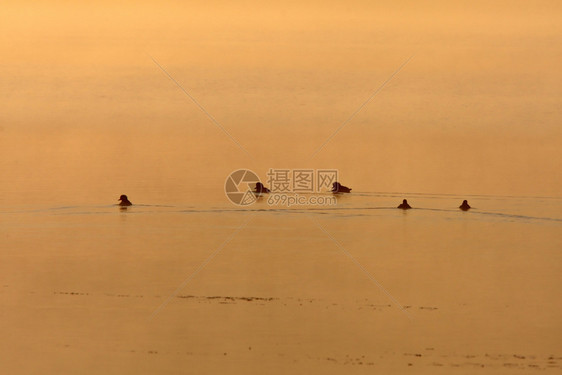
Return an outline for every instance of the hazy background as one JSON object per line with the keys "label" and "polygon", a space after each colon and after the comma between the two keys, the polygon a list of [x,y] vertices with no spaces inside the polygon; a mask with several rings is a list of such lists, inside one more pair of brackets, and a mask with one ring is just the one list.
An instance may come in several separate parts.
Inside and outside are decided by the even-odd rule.
{"label": "hazy background", "polygon": [[[224,178],[235,168],[251,168],[264,177],[268,168],[339,168],[342,181],[360,191],[378,191],[559,196],[561,148],[561,3],[557,1],[480,1],[298,2],[280,3],[203,1],[199,2],[105,2],[82,6],[71,2],[4,2],[0,14],[0,205],[26,202],[35,204],[58,200],[76,203],[113,201],[116,195],[127,193],[135,200],[148,202],[222,200]],[[189,92],[256,158],[247,157],[158,69],[149,56],[153,57]],[[312,160],[308,157],[411,55],[413,60]]]}
{"label": "hazy background", "polygon": [[[437,373],[446,374],[560,372],[562,242],[561,175],[562,1],[420,1],[216,2],[98,2],[89,6],[70,2],[8,2],[0,3],[0,333],[0,372],[58,374],[72,373],[135,374],[152,373],[245,374]],[[246,210],[230,205],[223,192],[225,177],[238,168],[251,168],[264,179],[269,168],[336,168],[353,193],[338,198],[338,206],[271,210],[263,200]],[[152,61],[154,57],[250,154],[243,153]],[[311,154],[411,56],[409,63],[312,159]],[[134,205],[123,212],[114,206],[120,194],[128,194]],[[393,208],[406,196],[415,209],[406,211]],[[456,207],[466,198],[475,209],[463,213]]]}

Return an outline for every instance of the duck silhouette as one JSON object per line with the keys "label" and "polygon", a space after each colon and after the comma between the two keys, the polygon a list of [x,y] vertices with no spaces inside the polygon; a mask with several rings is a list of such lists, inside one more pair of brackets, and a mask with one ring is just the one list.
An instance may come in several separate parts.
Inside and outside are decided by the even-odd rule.
{"label": "duck silhouette", "polygon": [[120,201],[119,206],[130,206],[133,204],[127,199],[129,198],[125,195],[121,195],[118,201]]}
{"label": "duck silhouette", "polygon": [[459,207],[461,210],[466,211],[470,209],[472,207],[468,204],[467,200],[463,200],[462,204]]}
{"label": "duck silhouette", "polygon": [[270,193],[270,189],[266,188],[261,182],[257,182],[255,187],[255,191],[254,192],[258,194],[266,193]]}
{"label": "duck silhouette", "polygon": [[406,199],[403,199],[403,202],[396,208],[407,210],[405,209],[410,209],[412,208],[408,203]]}
{"label": "duck silhouette", "polygon": [[334,181],[333,186],[331,191],[334,193],[350,193],[352,189],[342,185],[339,182],[335,182]]}

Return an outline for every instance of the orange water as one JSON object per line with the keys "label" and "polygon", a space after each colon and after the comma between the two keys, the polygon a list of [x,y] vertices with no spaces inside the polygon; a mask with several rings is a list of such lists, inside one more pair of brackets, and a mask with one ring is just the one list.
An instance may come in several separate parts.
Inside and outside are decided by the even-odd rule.
{"label": "orange water", "polygon": [[[257,2],[141,3],[78,5],[71,3],[7,3],[0,13],[0,298],[0,368],[3,373],[343,373],[489,373],[554,372],[560,369],[560,296],[562,197],[560,106],[560,5],[554,2],[362,2],[265,5]],[[338,197],[336,206],[269,206],[266,197],[247,207],[232,206],[223,192],[227,175],[239,168],[253,169],[264,181],[269,168],[338,169],[340,181],[354,189],[351,195]],[[120,194],[127,194],[135,206],[123,211],[115,205]],[[392,79],[349,121],[345,123],[393,73]],[[219,124],[214,123],[176,84],[184,88]],[[406,212],[394,208],[406,197],[414,209]],[[456,207],[466,198],[474,209],[463,213]]]}

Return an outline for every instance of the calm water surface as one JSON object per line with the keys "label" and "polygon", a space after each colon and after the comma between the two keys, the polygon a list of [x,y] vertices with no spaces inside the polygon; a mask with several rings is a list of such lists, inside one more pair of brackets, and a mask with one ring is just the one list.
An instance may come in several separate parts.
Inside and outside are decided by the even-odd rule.
{"label": "calm water surface", "polygon": [[[8,3],[0,13],[0,328],[0,373],[217,374],[465,373],[559,373],[561,368],[562,174],[560,4],[553,2],[422,2],[358,2],[266,5],[243,1],[237,5],[209,2],[82,5]],[[230,204],[224,194],[225,177],[238,168],[249,168],[265,179],[269,168],[338,169],[341,182],[354,188],[351,195],[338,197],[337,206],[270,207],[264,199],[244,209]],[[153,63],[155,58],[242,146],[243,150],[225,134]],[[411,56],[409,63],[315,156],[311,155]],[[120,194],[127,194],[135,205],[123,211],[116,204]],[[394,208],[406,197],[414,209],[405,212]],[[465,213],[456,208],[467,198],[473,209]]]}
{"label": "calm water surface", "polygon": [[[243,210],[230,205],[136,205],[124,211],[113,205],[68,206],[2,212],[1,259],[2,340],[3,366],[11,372],[33,372],[39,362],[46,372],[66,371],[124,373],[162,371],[181,374],[188,367],[203,372],[225,371],[259,373],[274,367],[273,373],[297,372],[304,367],[316,372],[339,373],[348,367],[359,373],[376,369],[400,373],[411,366],[422,372],[500,372],[559,369],[560,253],[562,220],[558,199],[475,197],[469,201],[475,209],[465,213],[456,208],[459,198],[441,195],[427,196],[384,193],[361,193],[342,198],[336,208],[292,209],[269,208],[263,201]],[[416,208],[406,212],[391,207],[405,195]]]}

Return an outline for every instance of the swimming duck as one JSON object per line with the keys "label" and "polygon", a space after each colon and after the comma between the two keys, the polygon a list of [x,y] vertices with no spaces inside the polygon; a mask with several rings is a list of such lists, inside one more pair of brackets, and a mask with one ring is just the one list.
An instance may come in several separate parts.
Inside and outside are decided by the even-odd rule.
{"label": "swimming duck", "polygon": [[334,181],[333,186],[331,191],[334,193],[350,193],[352,189],[342,185],[339,182],[335,182]]}
{"label": "swimming duck", "polygon": [[405,209],[410,209],[412,208],[408,203],[406,199],[403,199],[403,202],[396,208],[407,210]]}
{"label": "swimming duck", "polygon": [[459,207],[461,210],[466,211],[470,209],[472,207],[468,204],[467,200],[463,200],[462,204]]}
{"label": "swimming duck", "polygon": [[255,190],[254,192],[258,194],[266,193],[270,193],[270,189],[266,188],[261,182],[257,182],[256,185]]}
{"label": "swimming duck", "polygon": [[118,201],[120,201],[119,205],[122,206],[130,206],[133,204],[127,199],[129,198],[125,195],[121,195]]}

